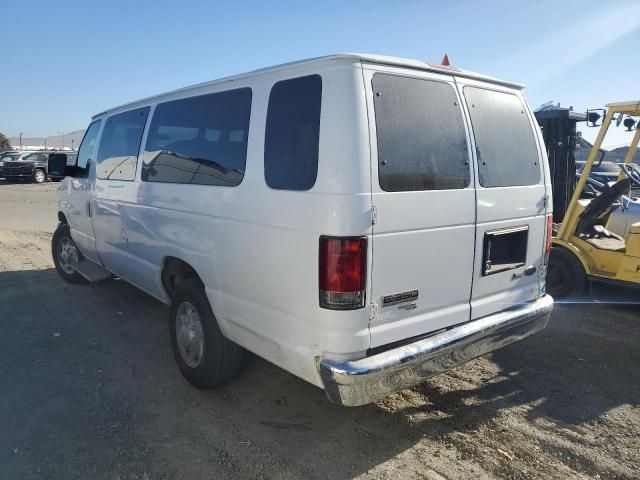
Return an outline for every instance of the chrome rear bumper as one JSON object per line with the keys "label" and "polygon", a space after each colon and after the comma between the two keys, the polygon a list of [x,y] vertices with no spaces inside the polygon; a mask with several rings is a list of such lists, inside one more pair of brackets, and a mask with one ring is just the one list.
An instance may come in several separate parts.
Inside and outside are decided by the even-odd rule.
{"label": "chrome rear bumper", "polygon": [[554,302],[551,296],[546,295],[537,300],[517,308],[501,312],[463,324],[422,340],[354,361],[334,361],[325,357],[319,360],[318,365],[324,387],[328,397],[333,403],[349,406],[357,406],[366,404],[418,383],[430,377],[497,349],[520,340],[543,329],[547,326]]}

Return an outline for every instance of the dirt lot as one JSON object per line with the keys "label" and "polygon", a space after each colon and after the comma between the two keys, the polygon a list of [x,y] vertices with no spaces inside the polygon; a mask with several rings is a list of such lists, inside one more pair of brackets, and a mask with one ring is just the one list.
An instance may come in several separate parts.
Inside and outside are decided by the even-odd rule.
{"label": "dirt lot", "polygon": [[547,331],[373,405],[349,409],[329,404],[322,391],[253,356],[240,378],[226,388],[205,392],[195,390],[182,379],[173,361],[167,332],[165,307],[122,281],[114,280],[84,287],[65,284],[55,272],[50,257],[50,235],[55,225],[55,184],[37,185],[0,183],[0,479],[133,479],[308,478],[459,479],[640,478],[640,317],[636,306],[558,305]]}

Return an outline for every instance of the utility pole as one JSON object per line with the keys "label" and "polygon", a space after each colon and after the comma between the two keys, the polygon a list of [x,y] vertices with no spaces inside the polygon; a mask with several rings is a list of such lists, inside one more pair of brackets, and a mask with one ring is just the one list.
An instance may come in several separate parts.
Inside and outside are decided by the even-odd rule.
{"label": "utility pole", "polygon": [[20,150],[22,150],[22,138],[23,132],[20,132],[19,134],[19,138]]}

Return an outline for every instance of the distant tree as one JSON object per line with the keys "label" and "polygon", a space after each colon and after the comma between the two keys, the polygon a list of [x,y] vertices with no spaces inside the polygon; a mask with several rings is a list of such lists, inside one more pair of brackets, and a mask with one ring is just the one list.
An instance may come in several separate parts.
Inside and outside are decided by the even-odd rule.
{"label": "distant tree", "polygon": [[12,147],[9,141],[9,140],[4,134],[0,133],[0,151],[10,150]]}

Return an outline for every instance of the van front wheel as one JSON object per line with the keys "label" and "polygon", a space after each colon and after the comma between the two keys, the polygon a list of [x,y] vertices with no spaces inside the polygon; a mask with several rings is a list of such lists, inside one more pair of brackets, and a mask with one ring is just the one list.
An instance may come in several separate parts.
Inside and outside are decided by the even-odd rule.
{"label": "van front wheel", "polygon": [[586,275],[582,265],[575,255],[563,248],[559,247],[553,247],[550,256],[547,275],[547,291],[554,297],[560,299],[571,298],[575,299],[581,297],[584,293],[586,289]]}
{"label": "van front wheel", "polygon": [[78,249],[71,237],[69,224],[60,223],[52,236],[52,255],[55,267],[60,276],[67,282],[75,284],[84,284],[89,282],[79,273],[75,269],[73,265],[78,263],[83,258],[81,253]]}
{"label": "van front wheel", "polygon": [[215,388],[228,382],[237,375],[241,368],[244,352],[241,347],[224,337],[218,325],[202,285],[197,279],[187,278],[179,283],[171,299],[169,321],[169,329],[174,356],[182,374],[191,384],[200,389]]}

